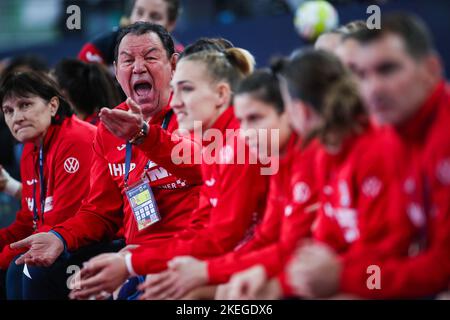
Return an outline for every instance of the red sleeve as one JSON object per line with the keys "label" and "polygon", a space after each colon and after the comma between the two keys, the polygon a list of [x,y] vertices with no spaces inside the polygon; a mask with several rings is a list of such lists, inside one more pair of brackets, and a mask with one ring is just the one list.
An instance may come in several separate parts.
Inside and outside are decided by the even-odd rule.
{"label": "red sleeve", "polygon": [[11,225],[0,230],[0,250],[11,243],[21,240],[27,237],[33,233],[33,218],[31,213],[26,209],[28,205],[27,206],[26,200],[22,197],[21,205],[21,209],[17,212],[15,221]]}
{"label": "red sleeve", "polygon": [[[432,169],[427,174],[432,192],[432,201],[435,213],[435,218],[431,220],[429,231],[430,235],[428,248],[414,257],[403,256],[399,257],[392,256],[387,259],[382,259],[376,263],[365,261],[357,257],[349,257],[344,269],[341,284],[343,291],[357,294],[364,297],[375,298],[421,298],[432,295],[447,289],[450,282],[450,257],[449,253],[450,243],[450,183],[447,179],[443,184],[438,177],[438,166],[427,163]],[[376,264],[380,267],[381,279],[381,290],[369,290],[366,285],[366,281],[369,275],[366,271],[368,265]],[[381,246],[377,251],[382,252],[390,249]],[[398,223],[396,233],[401,233]],[[448,156],[443,158],[450,159]]]}
{"label": "red sleeve", "polygon": [[83,201],[80,209],[76,215],[63,223],[54,227],[53,230],[59,233],[65,239],[68,251],[73,251],[83,246],[106,239],[112,239],[122,224],[123,213],[122,215],[123,203],[121,192],[109,173],[106,159],[103,156],[102,139],[101,134],[99,129],[94,140],[93,153],[90,175],[90,188],[89,195]]}
{"label": "red sleeve", "polygon": [[[367,298],[387,299],[392,298],[424,298],[447,289],[450,282],[449,273],[450,265],[448,255],[448,250],[450,243],[448,236],[448,231],[450,227],[447,221],[447,225],[441,225],[434,240],[434,244],[427,250],[417,256],[410,258],[406,257],[377,260],[377,256],[369,262],[358,259],[347,258],[344,262],[344,269],[341,278],[341,291],[355,294],[362,297]],[[367,268],[372,265],[379,267],[380,275],[380,289],[369,289],[367,283],[372,273]]]}
{"label": "red sleeve", "polygon": [[[0,249],[12,243],[23,239],[33,233],[33,215],[28,208],[28,204],[24,195],[21,200],[21,208],[16,214],[16,219],[10,226],[0,229]],[[22,180],[25,181],[27,176],[25,166],[29,165],[33,166],[31,156],[24,157],[25,151],[21,159],[21,164],[20,168]]]}
{"label": "red sleeve", "polygon": [[[58,147],[52,159],[48,159],[51,173],[53,171],[53,177],[49,177],[48,181],[52,184],[50,193],[53,198],[51,202],[52,209],[44,213],[44,225],[39,226],[38,232],[44,232],[50,230],[52,226],[62,222],[76,213],[83,199],[87,194],[89,190],[89,185],[85,178],[89,175],[92,152],[88,151],[92,142],[88,142],[89,139],[78,139],[74,142],[72,138],[65,138]],[[32,214],[28,209],[28,205],[24,196],[22,199],[22,208],[17,214],[16,221],[8,227],[0,230],[0,243],[2,247],[25,238],[33,233],[33,221]],[[78,170],[73,173],[68,173],[64,168],[65,161],[69,158],[74,158],[78,163]],[[3,253],[3,257],[9,256],[13,257],[14,255]]]}
{"label": "red sleeve", "polygon": [[233,274],[257,264],[261,264],[266,270],[267,276],[271,277],[280,272],[299,240],[311,236],[311,226],[315,218],[318,205],[319,190],[315,181],[313,170],[315,163],[316,148],[305,149],[301,154],[296,152],[291,155],[292,160],[284,163],[279,174],[271,178],[269,201],[264,219],[257,232],[253,241],[239,251],[230,253],[224,256],[208,260],[208,274],[210,283],[222,283],[228,281]]}
{"label": "red sleeve", "polygon": [[[287,261],[299,240],[311,236],[311,227],[316,215],[319,191],[315,186],[312,168],[313,153],[309,153],[294,159],[295,166],[287,171],[289,175],[287,181],[277,180],[278,184],[271,184],[271,192],[276,198],[283,196],[288,199],[280,203],[275,203],[276,199],[271,198],[272,202],[268,207],[272,211],[267,212],[267,220],[263,221],[269,224],[264,231],[263,224],[260,229],[268,234],[266,242],[260,242],[253,246],[249,246],[248,250],[242,253],[238,252],[230,254],[208,261],[208,270],[210,283],[222,283],[228,281],[233,274],[257,264],[261,264],[265,269],[269,278],[280,272]],[[292,187],[282,189],[284,184],[288,184]],[[277,230],[273,230],[270,225],[274,225]],[[300,161],[302,167],[297,167]],[[260,235],[264,238],[264,232]],[[271,232],[273,236],[269,237]]]}
{"label": "red sleeve", "polygon": [[100,50],[92,43],[88,43],[83,46],[83,47],[78,54],[78,59],[84,62],[91,62],[104,63],[104,58]]}
{"label": "red sleeve", "polygon": [[386,293],[385,288],[392,280],[385,276],[386,267],[381,267],[382,290],[370,290],[367,282],[373,271],[369,266],[379,266],[384,265],[384,261],[392,261],[407,255],[410,240],[415,230],[406,215],[406,199],[402,193],[403,189],[392,170],[394,166],[384,162],[378,157],[373,157],[373,161],[367,159],[363,162],[365,167],[359,170],[358,182],[356,187],[360,190],[358,201],[358,222],[360,237],[341,258],[343,267],[341,278],[341,291],[361,296],[378,297],[382,291]]}
{"label": "red sleeve", "polygon": [[159,125],[149,125],[149,132],[147,137],[142,144],[138,145],[138,148],[143,151],[146,156],[154,162],[168,170],[171,173],[179,178],[184,179],[190,184],[202,184],[202,180],[201,161],[195,161],[194,155],[198,155],[201,160],[201,145],[193,140],[165,130]]}
{"label": "red sleeve", "polygon": [[314,225],[314,229],[313,231],[315,240],[328,244],[332,248],[338,253],[343,252],[348,248],[348,245],[343,237],[342,231],[339,225],[335,219],[327,215],[324,210],[320,210],[319,214],[317,215],[317,219]]}
{"label": "red sleeve", "polygon": [[[177,237],[166,246],[162,246],[158,248],[148,248],[140,247],[133,251],[132,258],[133,267],[136,273],[143,274],[158,272],[166,268],[167,261],[176,256],[185,255],[190,255],[201,258],[219,255],[232,250],[243,237],[252,222],[254,213],[260,211],[261,204],[267,191],[267,177],[260,175],[260,165],[223,165],[223,171],[220,175],[219,197],[215,207],[210,207],[209,222],[206,228],[192,232],[187,237]],[[202,191],[201,197],[205,197]],[[199,202],[209,200],[204,199]]]}
{"label": "red sleeve", "polygon": [[[235,251],[230,252],[223,256],[207,260],[208,268],[209,283],[214,284],[222,283],[226,282],[233,273],[248,268],[248,265],[243,266],[240,261],[239,257],[248,255],[253,251],[264,248],[269,245],[276,242],[279,239],[281,226],[281,215],[284,209],[284,202],[277,191],[279,186],[277,185],[275,175],[270,181],[269,196],[265,213],[263,219],[256,229],[254,235],[251,240]],[[270,256],[270,259],[277,260],[274,256]]]}
{"label": "red sleeve", "polygon": [[27,248],[14,250],[9,247],[10,246],[5,246],[1,252],[0,250],[0,270],[4,270],[6,271],[8,269],[9,265],[15,257],[27,251]]}
{"label": "red sleeve", "polygon": [[[283,296],[292,296],[293,293],[286,276],[284,269],[288,262],[299,240],[306,238],[311,236],[311,227],[316,217],[318,205],[318,189],[314,189],[309,200],[302,204],[297,204],[290,216],[284,219],[284,225],[281,232],[281,239],[277,242],[262,249],[254,251],[249,254],[239,258],[236,262],[236,267],[243,266],[239,269],[236,269],[235,272],[243,270],[254,265],[260,264],[264,267],[269,278],[276,277],[282,289]],[[229,268],[228,264],[221,267],[225,270]],[[223,283],[229,279],[223,279]],[[228,276],[230,278],[231,272]]]}
{"label": "red sleeve", "polygon": [[[83,200],[87,195],[89,191],[89,183],[87,179],[89,176],[92,158],[92,139],[94,135],[93,133],[87,138],[78,136],[67,137],[63,140],[54,156],[54,160],[52,163],[54,175],[52,195],[53,199],[53,209],[44,213],[44,221],[45,225],[39,226],[38,232],[43,232],[75,215],[79,209]],[[78,170],[73,173],[69,173],[65,168],[66,162],[70,158],[78,162]]]}

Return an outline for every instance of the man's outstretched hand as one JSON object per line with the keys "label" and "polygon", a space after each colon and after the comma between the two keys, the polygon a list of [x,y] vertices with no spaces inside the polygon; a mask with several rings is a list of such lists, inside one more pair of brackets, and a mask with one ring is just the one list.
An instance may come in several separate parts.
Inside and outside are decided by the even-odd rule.
{"label": "man's outstretched hand", "polygon": [[100,120],[111,133],[117,137],[124,140],[128,141],[140,131],[144,124],[144,120],[141,108],[135,101],[130,98],[128,98],[126,102],[129,107],[129,111],[113,109],[102,108],[99,114]]}

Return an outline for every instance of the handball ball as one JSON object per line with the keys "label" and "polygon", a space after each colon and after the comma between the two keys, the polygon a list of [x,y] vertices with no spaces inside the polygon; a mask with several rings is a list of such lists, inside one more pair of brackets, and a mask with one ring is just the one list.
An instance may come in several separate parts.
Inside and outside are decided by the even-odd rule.
{"label": "handball ball", "polygon": [[339,22],[337,10],[327,1],[319,0],[312,0],[302,3],[296,10],[294,20],[295,27],[298,33],[304,38],[311,41],[316,39],[321,33],[329,31],[337,27]]}

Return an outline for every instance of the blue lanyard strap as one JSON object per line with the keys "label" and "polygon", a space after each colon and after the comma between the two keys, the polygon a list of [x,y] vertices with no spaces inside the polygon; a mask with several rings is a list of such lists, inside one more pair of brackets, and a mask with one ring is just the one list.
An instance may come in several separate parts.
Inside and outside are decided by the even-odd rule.
{"label": "blue lanyard strap", "polygon": [[[128,186],[128,182],[130,169],[132,153],[132,147],[131,143],[127,142],[126,145],[125,167],[124,179],[124,183],[126,189]],[[173,114],[173,110],[169,110],[165,116],[163,121],[161,127],[166,130],[170,121],[171,117]],[[145,171],[146,170],[148,169],[148,163],[147,163]]]}
{"label": "blue lanyard strap", "polygon": [[[44,156],[43,147],[42,144],[39,150],[39,160],[38,158],[39,166],[39,176],[40,192],[40,196],[41,212],[42,224],[44,221],[45,202],[46,190],[45,186],[44,169]],[[37,185],[36,181],[33,185],[34,185],[33,190],[33,218],[35,222],[39,220],[39,216],[37,208],[36,193],[36,183]]]}
{"label": "blue lanyard strap", "polygon": [[162,123],[161,127],[165,130],[167,130],[168,126],[168,125],[173,114],[173,110],[171,108],[166,114]]}
{"label": "blue lanyard strap", "polygon": [[130,169],[131,160],[132,152],[132,147],[131,143],[127,142],[126,147],[125,167],[124,184],[127,189],[128,185],[128,181]]}

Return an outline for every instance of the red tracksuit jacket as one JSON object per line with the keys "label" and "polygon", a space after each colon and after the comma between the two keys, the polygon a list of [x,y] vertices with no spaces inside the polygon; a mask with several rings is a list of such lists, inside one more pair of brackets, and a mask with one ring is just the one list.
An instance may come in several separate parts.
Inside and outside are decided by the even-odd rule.
{"label": "red tracksuit jacket", "polygon": [[[353,263],[347,263],[355,252],[364,258],[365,262],[370,262],[364,269],[383,258],[377,249],[383,247],[386,257],[399,256],[406,254],[405,244],[411,233],[411,226],[402,213],[405,207],[405,200],[400,191],[395,169],[396,162],[389,156],[390,152],[381,135],[370,126],[361,134],[355,135],[345,140],[341,150],[337,153],[331,153],[323,147],[318,152],[316,158],[316,182],[321,190],[320,200],[321,206],[313,230],[314,238],[329,245],[340,254],[344,262],[345,281],[352,281],[353,275],[347,273],[346,268],[353,268]],[[291,292],[283,274],[281,282],[287,295]]]}
{"label": "red tracksuit jacket", "polygon": [[[99,241],[112,238],[122,224],[124,228],[124,234],[127,244],[142,244],[149,241],[163,241],[184,228],[187,224],[190,213],[197,207],[199,186],[202,182],[200,170],[195,165],[173,166],[169,168],[159,166],[155,163],[157,158],[155,154],[145,154],[136,147],[132,147],[132,155],[129,179],[129,186],[140,180],[146,165],[150,166],[148,172],[150,183],[162,220],[140,231],[138,230],[137,223],[126,196],[124,186],[125,156],[125,142],[111,134],[101,123],[98,127],[93,146],[93,160],[91,164],[90,191],[76,216],[53,228],[65,239],[69,251],[75,250],[80,247]],[[154,126],[160,126],[170,109],[167,107],[151,119],[148,139],[156,143],[161,135],[154,135]],[[175,117],[171,117],[168,126],[169,133],[177,128],[177,123]],[[186,180],[177,178],[178,172],[187,172],[183,175],[190,178]],[[116,108],[128,110],[127,104],[123,103]]]}
{"label": "red tracksuit jacket", "polygon": [[89,123],[97,127],[99,124],[100,123],[99,116],[98,112],[96,112],[88,116],[84,119],[84,121]]}
{"label": "red tracksuit jacket", "polygon": [[293,134],[290,140],[284,155],[280,159],[280,169],[278,174],[272,176],[270,182],[270,188],[267,207],[263,220],[256,230],[253,238],[244,246],[223,256],[207,260],[209,283],[214,284],[227,282],[233,274],[257,264],[261,264],[265,267],[267,274],[271,277],[280,272],[296,245],[299,239],[311,236],[311,226],[315,216],[315,208],[318,203],[318,190],[314,190],[314,177],[313,173],[314,159],[317,144],[313,143],[304,150],[300,148],[299,138]]}
{"label": "red tracksuit jacket", "polygon": [[[239,152],[245,151],[248,156],[248,148],[235,135],[235,130],[239,128],[239,124],[234,115],[233,110],[230,106],[219,118],[213,126],[213,129],[218,129],[223,135],[223,147],[219,152],[222,163],[202,163],[203,178],[205,183],[201,190],[199,207],[192,214],[189,228],[180,233],[173,239],[164,244],[148,246],[142,246],[132,251],[131,261],[135,272],[142,275],[161,271],[167,268],[167,262],[175,256],[190,255],[200,258],[220,255],[233,249],[241,242],[248,238],[253,226],[264,211],[269,180],[268,176],[261,175],[261,166],[257,164],[251,164],[247,161],[243,164],[231,164],[224,161],[227,157],[230,161],[237,161]],[[226,132],[226,129],[233,129],[234,133]],[[206,145],[202,151],[209,150]]]}
{"label": "red tracksuit jacket", "polygon": [[[360,254],[348,260],[342,276],[341,290],[369,298],[419,298],[435,294],[448,288],[450,281],[450,144],[448,124],[450,123],[450,91],[442,81],[435,89],[416,115],[403,126],[393,129],[386,129],[386,134],[390,139],[396,153],[392,155],[400,166],[397,170],[401,173],[401,190],[407,198],[406,216],[414,231],[404,244],[408,254],[377,262],[381,271],[381,290],[369,290],[365,284],[368,275],[365,270],[370,262]],[[383,247],[377,250],[383,252]]]}
{"label": "red tracksuit jacket", "polygon": [[1,268],[6,269],[12,258],[22,252],[17,250],[11,250],[8,245],[33,234],[33,187],[36,186],[36,195],[37,207],[40,218],[37,225],[37,232],[43,232],[73,216],[78,210],[84,197],[89,193],[89,175],[92,158],[92,143],[96,131],[94,127],[74,117],[64,119],[62,125],[51,125],[46,134],[44,141],[44,173],[46,190],[44,220],[42,218],[40,198],[39,167],[38,163],[39,149],[31,143],[25,144],[21,160],[22,198],[21,208],[14,223],[8,227],[0,230],[0,249],[4,249],[0,255]]}

